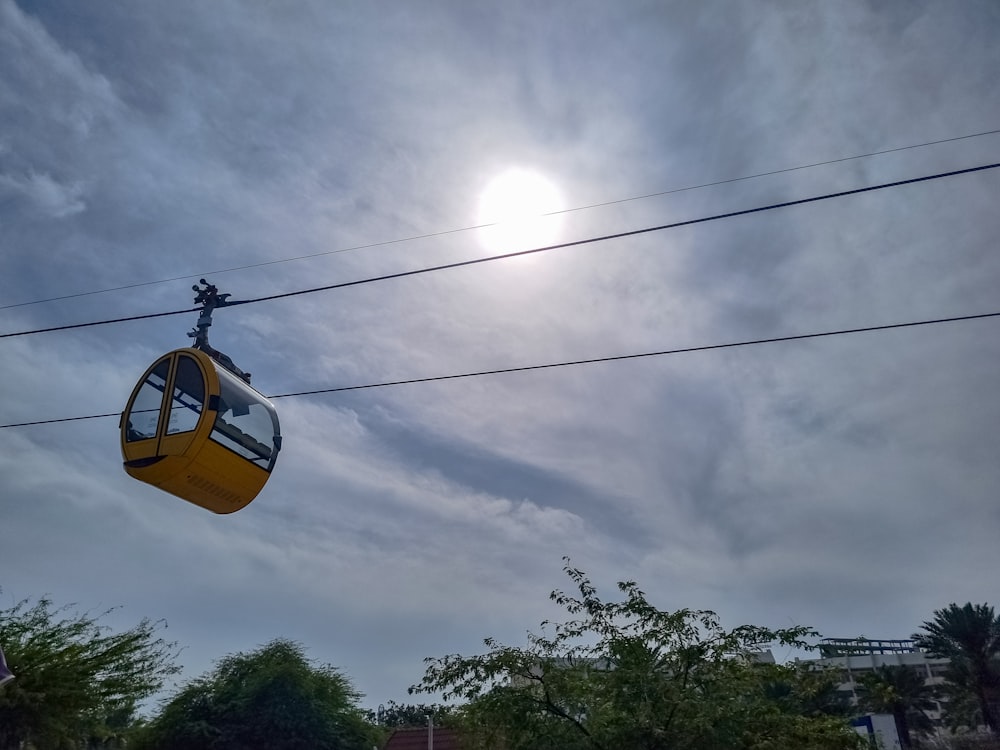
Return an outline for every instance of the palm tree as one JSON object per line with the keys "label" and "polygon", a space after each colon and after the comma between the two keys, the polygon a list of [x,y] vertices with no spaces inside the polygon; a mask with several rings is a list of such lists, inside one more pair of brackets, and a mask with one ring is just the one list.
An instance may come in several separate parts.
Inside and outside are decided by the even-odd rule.
{"label": "palm tree", "polygon": [[965,688],[974,696],[978,704],[981,721],[994,733],[1000,733],[1000,619],[995,615],[993,607],[968,603],[961,607],[953,603],[946,608],[934,611],[934,620],[923,622],[922,631],[912,636],[917,645],[933,656],[949,658],[952,665],[949,677],[957,686]]}
{"label": "palm tree", "polygon": [[907,666],[885,665],[861,675],[858,690],[858,705],[864,710],[874,713],[887,713],[893,715],[902,748],[907,749],[912,747],[911,730],[924,732],[932,729],[933,725],[927,713],[938,708],[933,696],[933,689],[925,685],[925,676],[920,670]]}

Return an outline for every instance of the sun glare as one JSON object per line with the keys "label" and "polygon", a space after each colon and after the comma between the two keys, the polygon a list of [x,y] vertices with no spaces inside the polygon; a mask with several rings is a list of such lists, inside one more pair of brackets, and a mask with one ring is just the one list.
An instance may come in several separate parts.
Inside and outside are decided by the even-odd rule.
{"label": "sun glare", "polygon": [[485,248],[494,253],[513,252],[553,244],[557,239],[561,223],[561,216],[553,213],[563,210],[562,197],[554,184],[537,172],[523,169],[510,169],[492,179],[481,194],[479,203],[478,224],[487,225],[481,230]]}

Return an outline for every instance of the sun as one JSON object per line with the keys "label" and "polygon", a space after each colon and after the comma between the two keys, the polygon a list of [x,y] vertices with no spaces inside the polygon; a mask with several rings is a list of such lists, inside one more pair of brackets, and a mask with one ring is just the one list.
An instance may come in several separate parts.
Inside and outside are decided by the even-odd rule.
{"label": "sun", "polygon": [[484,245],[490,252],[497,253],[515,252],[553,244],[557,239],[562,222],[559,213],[564,210],[563,199],[555,184],[536,171],[519,168],[512,168],[494,177],[480,195],[478,218]]}

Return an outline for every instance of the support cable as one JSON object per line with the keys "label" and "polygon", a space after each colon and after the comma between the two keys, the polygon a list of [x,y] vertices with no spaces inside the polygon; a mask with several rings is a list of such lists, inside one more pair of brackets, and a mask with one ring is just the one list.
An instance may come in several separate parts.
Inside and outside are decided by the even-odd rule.
{"label": "support cable", "polygon": [[542,247],[446,264],[420,269],[389,274],[377,277],[273,295],[230,303],[242,304],[279,299],[322,291],[327,291],[362,284],[399,278],[437,271],[452,269],[509,258],[520,257],[553,250],[618,239],[758,213],[853,195],[982,171],[1000,167],[1000,162],[971,168],[898,181],[789,201],[655,226],[550,245]]}
{"label": "support cable", "polygon": [[[108,288],[4,305],[0,305],[0,310],[136,288],[198,277],[203,277],[355,251],[456,234],[495,226],[495,222],[422,234],[298,256],[271,260],[210,271],[129,284]],[[629,197],[611,200],[544,213],[540,216],[559,215],[669,195],[803,170],[919,148],[998,134],[1000,129],[986,131],[875,151],[852,156],[836,158],[804,165],[779,169]]]}
{"label": "support cable", "polygon": [[[276,294],[246,300],[230,301],[229,306],[248,304],[279,299],[446,270],[566,248],[607,241],[753,214],[859,194],[989,170],[1000,167],[1000,162],[975,167],[902,180],[773,204],[617,233],[550,245],[542,247],[439,265],[295,291]],[[181,310],[76,324],[71,324],[33,330],[0,334],[0,339],[160,317],[190,313],[201,308],[189,308]]]}
{"label": "support cable", "polygon": [[[678,348],[656,351],[505,368],[364,384],[285,393],[268,396],[269,399],[289,398],[450,380],[611,362],[752,346],[891,330],[1000,317],[1000,311],[988,313],[834,330]],[[31,426],[120,416],[120,412],[34,421],[0,425],[0,429]]]}

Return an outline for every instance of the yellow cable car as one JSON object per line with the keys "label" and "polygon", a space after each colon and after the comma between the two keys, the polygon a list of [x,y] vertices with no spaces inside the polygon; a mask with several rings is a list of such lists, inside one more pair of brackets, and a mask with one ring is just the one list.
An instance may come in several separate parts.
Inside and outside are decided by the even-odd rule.
{"label": "yellow cable car", "polygon": [[208,346],[207,334],[212,308],[225,304],[225,295],[217,295],[214,287],[208,286],[210,295],[203,310],[194,347],[171,351],[151,365],[133,390],[120,422],[122,456],[128,475],[216,513],[231,513],[244,507],[256,497],[270,476],[281,445],[279,422],[273,405],[249,384],[249,376],[234,366],[229,358]]}

